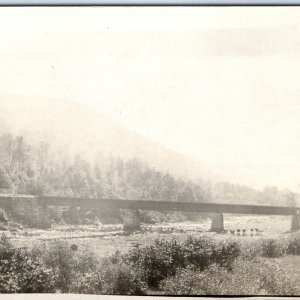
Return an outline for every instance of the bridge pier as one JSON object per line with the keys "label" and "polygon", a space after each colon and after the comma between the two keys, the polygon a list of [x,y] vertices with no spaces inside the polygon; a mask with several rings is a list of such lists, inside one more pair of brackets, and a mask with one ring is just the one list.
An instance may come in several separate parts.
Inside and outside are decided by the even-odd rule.
{"label": "bridge pier", "polygon": [[131,231],[140,230],[140,211],[138,210],[130,210],[126,209],[124,215],[124,225],[123,227],[124,231]]}
{"label": "bridge pier", "polygon": [[291,229],[290,231],[293,232],[298,231],[300,228],[300,220],[299,211],[297,211],[297,214],[293,215],[292,214]]}
{"label": "bridge pier", "polygon": [[215,232],[219,232],[217,233],[224,231],[224,225],[223,214],[219,213],[215,213],[214,215],[213,213],[211,227],[211,231]]}

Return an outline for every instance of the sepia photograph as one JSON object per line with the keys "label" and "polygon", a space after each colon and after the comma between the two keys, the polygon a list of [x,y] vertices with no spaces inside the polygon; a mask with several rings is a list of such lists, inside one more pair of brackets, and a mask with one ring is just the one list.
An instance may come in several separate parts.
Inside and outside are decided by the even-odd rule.
{"label": "sepia photograph", "polygon": [[270,6],[194,6],[109,6],[33,7],[0,7],[0,295],[7,294],[69,294],[80,299],[86,295],[179,296],[300,296],[300,85],[300,7]]}

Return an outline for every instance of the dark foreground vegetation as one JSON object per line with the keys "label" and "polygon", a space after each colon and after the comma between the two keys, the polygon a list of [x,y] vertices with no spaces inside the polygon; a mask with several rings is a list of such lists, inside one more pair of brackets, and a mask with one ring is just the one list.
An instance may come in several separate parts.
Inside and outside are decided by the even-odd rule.
{"label": "dark foreground vegetation", "polygon": [[186,295],[300,295],[300,274],[282,266],[279,261],[285,256],[300,255],[300,235],[278,239],[267,239],[247,240],[217,237],[194,237],[190,236],[182,242],[161,240],[156,240],[148,246],[133,249],[126,254],[116,253],[105,259],[97,258],[97,253],[84,251],[74,244],[60,240],[50,241],[44,244],[34,245],[30,248],[17,248],[3,235],[0,242],[0,293],[78,293],[101,294],[143,295],[147,294]]}

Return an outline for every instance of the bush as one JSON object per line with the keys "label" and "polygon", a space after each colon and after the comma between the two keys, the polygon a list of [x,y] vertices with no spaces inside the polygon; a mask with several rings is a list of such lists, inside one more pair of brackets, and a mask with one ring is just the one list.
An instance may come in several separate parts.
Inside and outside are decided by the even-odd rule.
{"label": "bush", "polygon": [[158,283],[163,279],[169,276],[175,275],[177,268],[185,266],[184,256],[181,245],[174,239],[171,241],[155,240],[153,244],[141,249],[136,249],[132,250],[124,257],[126,262],[133,267],[138,270],[142,270],[143,275],[143,279],[147,282],[150,287],[157,287]]}
{"label": "bush", "polygon": [[249,261],[254,259],[260,256],[262,256],[262,240],[256,240],[252,241],[246,240],[240,240],[241,256],[243,259]]}
{"label": "bush", "polygon": [[40,253],[46,266],[51,269],[55,275],[55,286],[58,291],[64,292],[68,292],[71,285],[73,279],[76,275],[74,270],[75,262],[74,251],[71,250],[68,243],[58,240],[50,243],[46,246],[48,247],[38,249],[41,253]]}
{"label": "bush", "polygon": [[77,293],[99,294],[130,295],[145,295],[144,291],[146,286],[141,280],[139,274],[133,271],[128,265],[121,263],[114,264],[105,262],[98,270],[86,273],[77,280],[74,284],[70,292]]}
{"label": "bush", "polygon": [[183,245],[183,250],[186,262],[186,265],[191,265],[203,270],[210,265],[215,263],[226,268],[230,269],[233,261],[239,256],[241,251],[240,246],[237,242],[230,239],[222,240],[218,241],[210,238],[205,237],[197,238],[189,236]]}
{"label": "bush", "polygon": [[173,278],[171,277],[166,279],[161,283],[160,287],[164,294],[171,295],[223,295],[221,294],[230,295],[243,295],[250,294],[255,295],[259,287],[259,282],[254,280],[255,285],[250,283],[251,279],[247,276],[245,281],[245,269],[249,268],[248,264],[243,264],[242,269],[242,275],[235,272],[236,270],[234,266],[234,271],[228,271],[227,269],[216,264],[213,264],[205,270],[201,271],[189,268],[188,269],[180,270]]}
{"label": "bush", "polygon": [[262,240],[261,244],[262,252],[262,256],[267,257],[273,258],[280,257],[286,254],[287,250],[287,243],[286,245],[285,241],[281,241],[274,239],[264,239],[266,240]]}
{"label": "bush", "polygon": [[216,245],[216,242],[210,238],[204,237],[199,238],[195,238],[191,236],[189,236],[183,245],[184,251],[185,265],[189,266],[193,266],[201,270],[203,270],[214,262],[214,257]]}
{"label": "bush", "polygon": [[67,241],[56,240],[36,250],[42,258],[45,265],[52,270],[55,275],[55,286],[56,290],[63,292],[69,292],[71,288],[74,284],[74,279],[79,278],[88,272],[94,272],[99,264],[99,262],[94,254],[88,251],[78,251],[78,246],[75,244],[69,244]]}
{"label": "bush", "polygon": [[214,264],[202,272],[190,268],[181,270],[173,277],[170,277],[161,282],[160,287],[164,294],[169,295],[286,295],[299,295],[300,291],[299,283],[300,277],[295,276],[288,270],[286,270],[273,263],[269,263],[258,259],[259,260],[249,261],[237,260],[233,263],[233,267],[231,271]]}
{"label": "bush", "polygon": [[118,252],[109,259],[100,262],[96,257],[94,253],[81,249],[75,244],[70,244],[64,241],[56,240],[46,247],[37,249],[39,250],[46,266],[52,269],[55,276],[55,280],[54,284],[56,291],[68,293],[110,294],[119,294],[130,295],[143,294],[143,284],[140,279],[139,273],[132,269],[127,265],[122,262],[122,257]]}
{"label": "bush", "polygon": [[0,243],[0,293],[37,293],[54,292],[54,275],[50,269],[45,267],[39,257],[33,254],[26,249],[19,249],[13,247],[5,236],[2,236]]}
{"label": "bush", "polygon": [[160,240],[155,240],[154,243],[141,249],[134,249],[124,256],[126,262],[137,270],[142,270],[143,278],[150,287],[156,288],[161,280],[176,274],[177,270],[181,268],[185,268],[189,266],[197,269],[202,270],[215,263],[226,268],[230,269],[233,261],[239,256],[240,252],[239,244],[231,240],[223,241],[216,241],[210,238],[204,237],[200,237],[196,238],[189,236],[185,242],[181,244],[174,239],[170,241]]}
{"label": "bush", "polygon": [[298,234],[294,234],[296,235],[292,235],[290,239],[289,238],[288,246],[287,250],[288,254],[296,255],[300,255],[300,235]]}

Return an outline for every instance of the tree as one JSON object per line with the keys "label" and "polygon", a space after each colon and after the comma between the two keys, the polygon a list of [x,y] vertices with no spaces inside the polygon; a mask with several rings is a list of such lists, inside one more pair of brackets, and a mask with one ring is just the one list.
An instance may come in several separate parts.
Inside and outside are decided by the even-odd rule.
{"label": "tree", "polygon": [[5,189],[9,190],[12,186],[12,183],[10,178],[5,170],[1,167],[0,168],[0,187],[1,189]]}
{"label": "tree", "polygon": [[290,206],[295,207],[297,204],[296,198],[296,194],[287,189],[285,189],[280,192],[280,196],[282,205]]}

